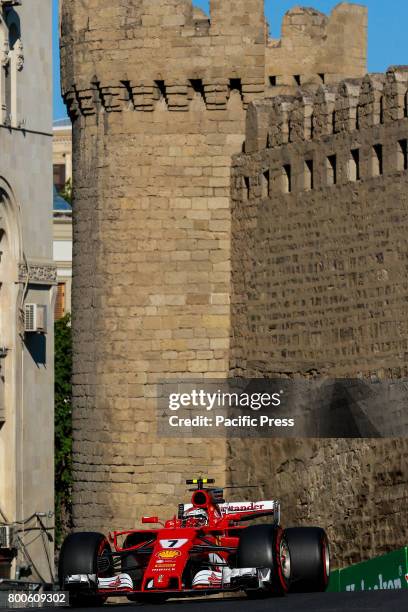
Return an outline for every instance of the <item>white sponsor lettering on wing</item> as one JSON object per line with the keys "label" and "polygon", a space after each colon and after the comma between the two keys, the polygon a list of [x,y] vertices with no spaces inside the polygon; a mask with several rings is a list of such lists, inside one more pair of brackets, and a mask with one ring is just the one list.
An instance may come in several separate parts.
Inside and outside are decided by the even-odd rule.
{"label": "white sponsor lettering on wing", "polygon": [[227,514],[237,512],[262,511],[270,510],[274,510],[276,506],[276,502],[272,500],[263,500],[254,502],[250,501],[238,502],[231,502],[218,505],[223,514]]}
{"label": "white sponsor lettering on wing", "polygon": [[123,573],[116,576],[110,577],[98,578],[98,587],[101,589],[117,590],[122,589],[133,589],[133,582],[129,574]]}
{"label": "white sponsor lettering on wing", "polygon": [[[218,507],[223,514],[226,514],[238,512],[261,511],[278,510],[279,502],[272,500],[260,500],[262,501],[251,502],[253,501],[231,502],[218,504]],[[184,512],[185,512],[193,508],[193,504],[184,504]]]}

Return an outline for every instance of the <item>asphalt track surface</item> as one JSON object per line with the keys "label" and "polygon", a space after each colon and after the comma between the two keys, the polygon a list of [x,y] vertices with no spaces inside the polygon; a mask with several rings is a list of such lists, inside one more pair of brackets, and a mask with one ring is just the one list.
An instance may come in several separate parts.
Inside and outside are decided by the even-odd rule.
{"label": "asphalt track surface", "polygon": [[[408,590],[402,591],[384,590],[386,591],[376,591],[349,593],[299,594],[290,595],[283,598],[250,601],[244,597],[240,598],[197,600],[173,600],[161,605],[139,604],[127,603],[126,599],[122,605],[108,604],[101,608],[76,608],[77,612],[121,612],[131,612],[135,610],[157,612],[246,612],[304,612],[376,612],[380,611],[395,612],[408,612]],[[49,611],[60,611],[65,608],[43,608]]]}

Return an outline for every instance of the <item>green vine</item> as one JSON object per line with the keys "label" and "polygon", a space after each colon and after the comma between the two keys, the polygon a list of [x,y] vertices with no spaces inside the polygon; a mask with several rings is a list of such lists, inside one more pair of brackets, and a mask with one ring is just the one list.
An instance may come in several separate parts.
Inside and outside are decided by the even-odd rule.
{"label": "green vine", "polygon": [[63,188],[60,192],[59,195],[72,205],[72,182],[70,178],[66,181],[66,182]]}
{"label": "green vine", "polygon": [[70,314],[55,322],[55,511],[56,545],[58,549],[64,538],[71,529],[72,525],[72,406],[71,402],[72,388],[71,380],[72,372],[72,336],[70,322]]}

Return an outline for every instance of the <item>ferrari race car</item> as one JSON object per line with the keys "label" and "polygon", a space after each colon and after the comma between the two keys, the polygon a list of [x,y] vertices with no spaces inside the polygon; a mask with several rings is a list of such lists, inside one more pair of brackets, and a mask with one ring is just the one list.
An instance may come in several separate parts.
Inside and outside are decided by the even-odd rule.
{"label": "ferrari race car", "polygon": [[[126,596],[130,601],[147,602],[161,602],[169,598],[237,591],[243,591],[251,598],[283,595],[289,592],[313,592],[324,591],[328,584],[330,568],[328,539],[323,529],[316,527],[299,527],[283,529],[280,525],[280,503],[273,500],[254,502],[225,502],[222,489],[204,487],[215,480],[200,478],[186,481],[186,485],[196,485],[189,504],[180,504],[176,516],[162,524],[156,516],[142,518],[142,523],[156,526],[149,529],[134,529],[127,531],[114,531],[106,537],[100,533],[90,532],[73,533],[66,538],[61,549],[59,564],[59,578],[61,590],[69,591],[71,605],[102,605],[109,597]],[[249,520],[270,517],[268,524],[246,525]]]}

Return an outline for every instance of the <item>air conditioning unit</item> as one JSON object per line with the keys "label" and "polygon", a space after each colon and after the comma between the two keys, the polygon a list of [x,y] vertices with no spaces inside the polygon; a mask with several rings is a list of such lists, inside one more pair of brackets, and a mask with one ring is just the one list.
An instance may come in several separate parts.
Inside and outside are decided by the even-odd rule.
{"label": "air conditioning unit", "polygon": [[14,546],[14,531],[12,526],[8,525],[4,526],[0,526],[0,549],[6,549],[11,550]]}
{"label": "air conditioning unit", "polygon": [[31,303],[29,304],[25,304],[24,317],[24,329],[26,333],[46,333],[47,327],[47,307],[44,305],[33,304]]}

